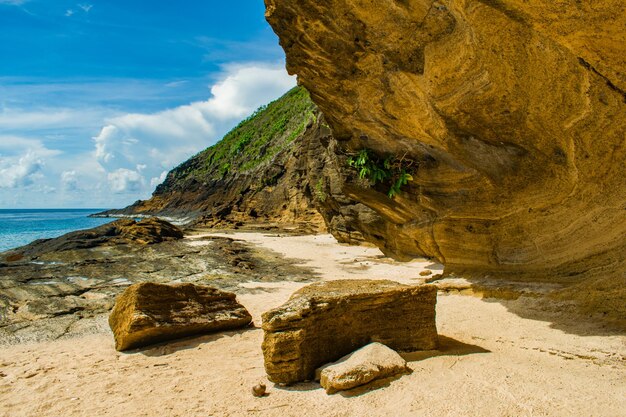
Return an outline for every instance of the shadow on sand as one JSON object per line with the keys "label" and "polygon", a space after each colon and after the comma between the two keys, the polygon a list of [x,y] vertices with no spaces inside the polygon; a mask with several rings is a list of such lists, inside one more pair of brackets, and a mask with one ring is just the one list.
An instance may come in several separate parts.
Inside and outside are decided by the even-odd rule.
{"label": "shadow on sand", "polygon": [[[401,356],[408,362],[414,362],[421,361],[440,356],[464,356],[473,354],[490,353],[490,351],[479,346],[465,343],[449,337],[440,335],[439,338],[439,348],[436,350],[420,351],[401,353]],[[344,397],[354,397],[366,394],[371,391],[390,386],[391,383],[399,379],[404,375],[410,374],[412,371],[387,378],[375,380],[367,384],[349,390],[337,392]],[[275,385],[275,389],[298,392],[311,391],[317,390],[322,388],[318,382],[305,382],[287,386]]]}
{"label": "shadow on sand", "polygon": [[[509,312],[523,318],[538,321],[548,322],[550,327],[571,334],[582,336],[607,336],[626,335],[626,317],[623,312],[626,308],[626,276],[609,279],[610,285],[605,282],[595,288],[591,285],[587,286],[580,286],[573,284],[559,284],[531,281],[511,281],[483,278],[466,278],[471,284],[473,294],[482,298],[485,302],[502,304]],[[558,295],[565,291],[569,291],[570,295],[566,297]]]}
{"label": "shadow on sand", "polygon": [[258,328],[251,325],[251,326],[242,329],[230,331],[225,331],[204,335],[197,335],[184,338],[156,343],[145,347],[126,351],[120,353],[131,354],[135,354],[139,353],[146,356],[153,357],[157,357],[166,356],[181,351],[195,349],[204,344],[213,342],[225,337],[231,337],[244,334],[251,331],[257,330]]}

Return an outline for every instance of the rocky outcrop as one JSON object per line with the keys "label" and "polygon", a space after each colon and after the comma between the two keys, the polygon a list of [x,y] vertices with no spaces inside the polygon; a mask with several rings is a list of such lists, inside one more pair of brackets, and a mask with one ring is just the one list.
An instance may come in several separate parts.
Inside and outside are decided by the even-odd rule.
{"label": "rocky outcrop", "polygon": [[343,390],[348,390],[368,383],[377,379],[385,378],[404,373],[408,371],[407,363],[398,353],[384,345],[379,343],[372,343],[342,358],[336,362],[324,366],[316,371],[316,379],[320,381],[321,386],[330,394]]}
{"label": "rocky outcrop", "polygon": [[387,196],[388,182],[371,186],[351,180],[342,185],[344,195],[368,208],[341,216],[387,253],[401,259],[419,256],[435,257],[446,265],[446,271],[571,281],[587,275],[616,274],[624,279],[626,243],[626,180],[623,163],[626,158],[626,59],[622,50],[626,39],[626,9],[620,0],[603,0],[598,2],[527,0],[472,1],[388,0],[377,3],[345,0],[315,1],[265,0],[268,20],[279,37],[287,56],[287,67],[310,92],[344,151],[350,154],[366,148],[380,161],[390,156],[411,163],[411,179],[392,200]]}
{"label": "rocky outcrop", "polygon": [[170,285],[153,283],[141,283],[130,286],[117,298],[116,303],[109,317],[109,324],[114,335],[116,350],[121,351],[141,347],[158,342],[194,335],[241,328],[250,324],[253,319],[246,309],[236,301],[236,295],[210,287],[187,283]]}
{"label": "rocky outcrop", "polygon": [[172,240],[153,245],[123,244],[45,253],[34,259],[26,258],[0,263],[0,345],[53,340],[109,331],[107,319],[118,295],[131,285],[142,282],[169,283],[173,281],[209,285],[224,291],[242,294],[259,291],[248,287],[251,282],[278,282],[286,280],[308,283],[316,281],[314,272],[274,252],[249,245],[241,241],[223,237],[202,237],[193,239]]}
{"label": "rocky outcrop", "polygon": [[296,226],[303,232],[317,232],[325,230],[325,223],[315,207],[315,193],[314,184],[310,184],[307,172],[306,147],[303,139],[308,128],[317,123],[320,115],[305,89],[295,88],[279,99],[263,107],[226,135],[220,142],[196,155],[169,172],[164,182],[156,188],[151,199],[137,202],[127,208],[102,212],[98,216],[154,215],[182,219],[192,226],[229,227],[247,225],[259,225],[264,228],[272,224]]}
{"label": "rocky outcrop", "polygon": [[158,218],[148,218],[138,222],[131,219],[124,219],[112,222],[95,228],[68,233],[57,238],[49,239],[40,239],[33,242],[0,255],[0,259],[10,262],[18,261],[24,258],[36,258],[49,253],[69,251],[93,248],[101,246],[109,246],[125,244],[152,244],[182,239],[184,234],[178,227]]}
{"label": "rocky outcrop", "polygon": [[358,280],[343,280],[312,284],[296,292],[285,305],[263,314],[264,341],[262,346],[267,374],[271,381],[284,384],[313,379],[317,368],[324,364],[334,361],[351,352],[372,342],[379,342],[399,351],[432,350],[437,346],[437,334],[435,320],[436,288],[430,285],[418,286],[405,286],[392,281]]}

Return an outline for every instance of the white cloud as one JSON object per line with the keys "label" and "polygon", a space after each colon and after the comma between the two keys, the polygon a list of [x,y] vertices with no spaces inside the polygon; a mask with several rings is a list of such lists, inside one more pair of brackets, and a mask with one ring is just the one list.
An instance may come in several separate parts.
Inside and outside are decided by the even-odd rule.
{"label": "white cloud", "polygon": [[211,87],[212,98],[202,104],[205,112],[221,119],[236,118],[242,118],[261,105],[278,96],[281,92],[285,92],[296,84],[295,78],[288,75],[282,66],[270,67],[253,65],[249,66],[236,65],[228,68],[228,74],[224,80]]}
{"label": "white cloud", "polygon": [[28,187],[34,183],[36,176],[41,170],[44,164],[42,159],[33,152],[29,152],[16,161],[11,159],[0,159],[0,188],[11,188]]}
{"label": "white cloud", "polygon": [[[117,173],[109,179],[109,185],[118,192],[128,189],[130,183],[126,180],[132,171],[143,178],[140,182],[136,177],[132,187],[148,186],[153,187],[165,179],[164,173],[197,152],[213,144],[237,122],[260,106],[278,97],[295,85],[295,78],[288,76],[282,65],[271,66],[256,64],[226,67],[222,79],[210,88],[212,97],[206,100],[151,114],[129,114],[109,119],[98,135],[93,138],[95,145],[94,155],[99,164],[109,173]],[[142,189],[147,196],[150,189]],[[143,181],[144,176],[151,181]]]}
{"label": "white cloud", "polygon": [[70,17],[75,14],[74,10],[70,9],[67,9],[65,13],[66,18],[67,17]]}
{"label": "white cloud", "polygon": [[140,192],[145,184],[145,179],[139,172],[122,168],[108,174],[107,176],[110,188],[115,193],[119,193]]}
{"label": "white cloud", "polygon": [[61,181],[62,189],[69,192],[78,190],[78,183],[77,172],[74,170],[70,171],[64,171],[61,175]]}
{"label": "white cloud", "polygon": [[[0,206],[29,207],[121,207],[139,198],[148,198],[156,186],[164,181],[168,171],[194,154],[217,142],[227,131],[260,106],[277,98],[296,84],[295,78],[287,75],[282,65],[253,64],[227,66],[207,93],[208,99],[153,113],[137,113],[119,114],[116,110],[102,107],[102,102],[127,102],[135,94],[138,102],[154,102],[154,96],[166,94],[183,83],[165,87],[163,82],[136,86],[126,80],[121,80],[118,86],[112,81],[104,87],[89,87],[89,91],[95,90],[102,99],[97,101],[86,101],[84,108],[65,108],[43,107],[72,91],[71,84],[61,84],[23,92],[9,91],[9,98],[0,102],[0,157]],[[24,94],[51,97],[40,107],[23,109]],[[63,152],[51,148],[63,148]]]}
{"label": "white cloud", "polygon": [[84,11],[86,13],[88,13],[93,7],[93,5],[91,4],[78,4],[78,7]]}
{"label": "white cloud", "polygon": [[150,182],[150,187],[153,189],[165,181],[166,177],[167,177],[168,171],[164,171],[158,176],[160,177],[153,177]]}
{"label": "white cloud", "polygon": [[31,186],[34,182],[42,176],[41,172],[45,164],[46,159],[52,158],[61,154],[60,151],[46,148],[44,144],[39,140],[20,136],[0,135],[0,188],[15,188]]}

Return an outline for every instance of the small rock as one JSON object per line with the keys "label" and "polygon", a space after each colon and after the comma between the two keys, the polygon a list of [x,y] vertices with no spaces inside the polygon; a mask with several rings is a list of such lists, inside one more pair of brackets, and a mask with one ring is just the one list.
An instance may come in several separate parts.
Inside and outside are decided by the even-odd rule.
{"label": "small rock", "polygon": [[368,383],[376,379],[384,378],[403,373],[408,371],[406,361],[396,352],[383,344],[375,342],[368,345],[342,358],[338,361],[334,363],[326,365],[316,371],[316,376],[320,378],[320,383],[325,389],[328,394],[343,390],[351,389]]}
{"label": "small rock", "polygon": [[443,274],[436,274],[429,277],[424,281],[427,283],[431,283],[436,281],[442,278],[443,276]]}
{"label": "small rock", "polygon": [[430,270],[424,270],[419,273],[420,276],[427,276],[432,275],[433,272]]}
{"label": "small rock", "polygon": [[266,385],[262,383],[257,384],[252,387],[252,392],[253,396],[258,397],[263,397],[266,393]]}

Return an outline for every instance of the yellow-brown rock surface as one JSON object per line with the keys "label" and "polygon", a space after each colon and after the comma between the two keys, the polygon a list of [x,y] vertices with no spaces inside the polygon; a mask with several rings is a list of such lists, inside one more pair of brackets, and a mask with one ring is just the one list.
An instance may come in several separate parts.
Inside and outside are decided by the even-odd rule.
{"label": "yellow-brown rock surface", "polygon": [[163,341],[199,334],[245,327],[253,320],[245,307],[237,302],[235,294],[210,287],[188,283],[176,284],[146,283],[133,284],[119,296],[109,318],[109,324],[114,335],[116,349],[120,351],[136,348]]}
{"label": "yellow-brown rock surface", "polygon": [[363,234],[390,254],[400,258],[427,255],[445,262],[448,271],[507,274],[568,279],[624,270],[626,240],[626,3],[620,0],[577,1],[519,0],[343,0],[313,1],[265,0],[268,20],[274,28],[287,55],[287,67],[311,93],[344,150],[371,149],[379,154],[410,158],[420,163],[413,181],[392,201],[379,189],[348,182],[343,187],[344,194],[373,210],[385,223],[376,222],[376,230],[362,222]]}
{"label": "yellow-brown rock surface", "polygon": [[436,348],[438,339],[435,321],[436,287],[431,285],[409,286],[386,280],[339,280],[312,284],[297,291],[285,304],[263,314],[264,340],[262,346],[266,371],[271,381],[285,384],[314,379],[316,369],[372,342],[380,342],[393,349],[403,351],[430,350]]}

